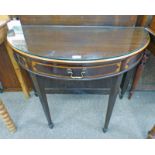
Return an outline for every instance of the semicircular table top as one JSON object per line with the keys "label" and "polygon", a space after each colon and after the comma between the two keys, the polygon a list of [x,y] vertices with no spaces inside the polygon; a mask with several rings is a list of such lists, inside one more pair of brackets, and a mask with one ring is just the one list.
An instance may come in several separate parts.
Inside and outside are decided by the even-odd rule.
{"label": "semicircular table top", "polygon": [[8,23],[9,30],[7,38],[10,45],[17,51],[27,55],[32,56],[50,59],[64,60],[83,61],[87,61],[105,59],[115,59],[124,57],[129,56],[133,54],[146,48],[150,40],[149,34],[144,27],[129,27],[95,26],[78,26],[44,25],[21,25],[19,21],[12,21]]}

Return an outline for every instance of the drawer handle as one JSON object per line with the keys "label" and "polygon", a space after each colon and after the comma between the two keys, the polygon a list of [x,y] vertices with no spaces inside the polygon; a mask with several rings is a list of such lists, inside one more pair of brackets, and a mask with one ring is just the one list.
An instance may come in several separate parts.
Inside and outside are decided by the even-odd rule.
{"label": "drawer handle", "polygon": [[82,76],[73,76],[73,74],[72,69],[67,69],[67,73],[71,75],[69,76],[73,79],[80,79],[84,78],[85,70],[84,72],[85,69],[82,70],[81,75]]}

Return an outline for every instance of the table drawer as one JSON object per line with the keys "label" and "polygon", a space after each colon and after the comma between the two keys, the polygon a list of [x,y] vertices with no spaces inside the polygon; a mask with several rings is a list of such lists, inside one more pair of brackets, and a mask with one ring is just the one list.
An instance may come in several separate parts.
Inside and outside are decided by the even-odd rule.
{"label": "table drawer", "polygon": [[68,79],[72,79],[76,80],[81,79],[96,79],[106,77],[113,75],[113,76],[120,73],[124,72],[133,67],[141,60],[142,54],[138,54],[127,58],[128,59],[114,61],[104,62],[97,62],[91,63],[93,62],[81,63],[67,63],[62,61],[58,62],[50,61],[42,61],[21,56],[21,55],[16,54],[15,57],[20,64],[22,66],[26,69],[35,73],[41,75],[53,78]]}
{"label": "table drawer", "polygon": [[32,62],[32,70],[35,72],[49,76],[60,78],[75,79],[81,79],[96,78],[100,78],[105,76],[109,76],[109,75],[118,73],[120,71],[121,63],[122,62],[118,62],[111,64],[103,64],[95,66],[83,66],[79,67],[75,66],[63,66],[50,64],[46,64],[38,62]]}

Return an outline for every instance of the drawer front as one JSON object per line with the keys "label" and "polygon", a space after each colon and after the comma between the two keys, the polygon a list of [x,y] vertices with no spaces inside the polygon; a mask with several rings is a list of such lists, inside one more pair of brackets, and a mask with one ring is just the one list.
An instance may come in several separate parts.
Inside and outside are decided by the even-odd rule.
{"label": "drawer front", "polygon": [[95,66],[81,66],[80,64],[80,67],[74,66],[59,66],[51,64],[46,64],[38,62],[32,62],[32,69],[33,71],[38,73],[41,74],[53,77],[63,78],[72,79],[85,79],[96,78],[100,78],[102,77],[111,75],[120,72],[121,62],[114,63],[110,64],[103,64]]}
{"label": "drawer front", "polygon": [[93,79],[102,78],[118,74],[128,70],[129,69],[133,68],[141,59],[142,54],[138,54],[127,58],[123,60],[111,61],[107,62],[93,63],[71,63],[47,61],[43,61],[35,59],[30,59],[32,58],[21,56],[23,55],[15,54],[15,57],[19,64],[29,71],[33,71],[32,72],[40,75],[54,78],[67,79],[73,79],[71,80],[80,79]]}

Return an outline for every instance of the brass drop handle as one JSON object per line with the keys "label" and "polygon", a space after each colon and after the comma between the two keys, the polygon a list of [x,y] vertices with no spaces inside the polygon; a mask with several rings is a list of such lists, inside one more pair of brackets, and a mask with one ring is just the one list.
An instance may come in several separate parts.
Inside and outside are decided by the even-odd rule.
{"label": "brass drop handle", "polygon": [[71,75],[69,76],[73,79],[80,79],[84,78],[85,70],[84,68],[81,72],[81,76],[73,76],[73,72],[72,69],[68,68],[70,69],[67,69],[67,73]]}

